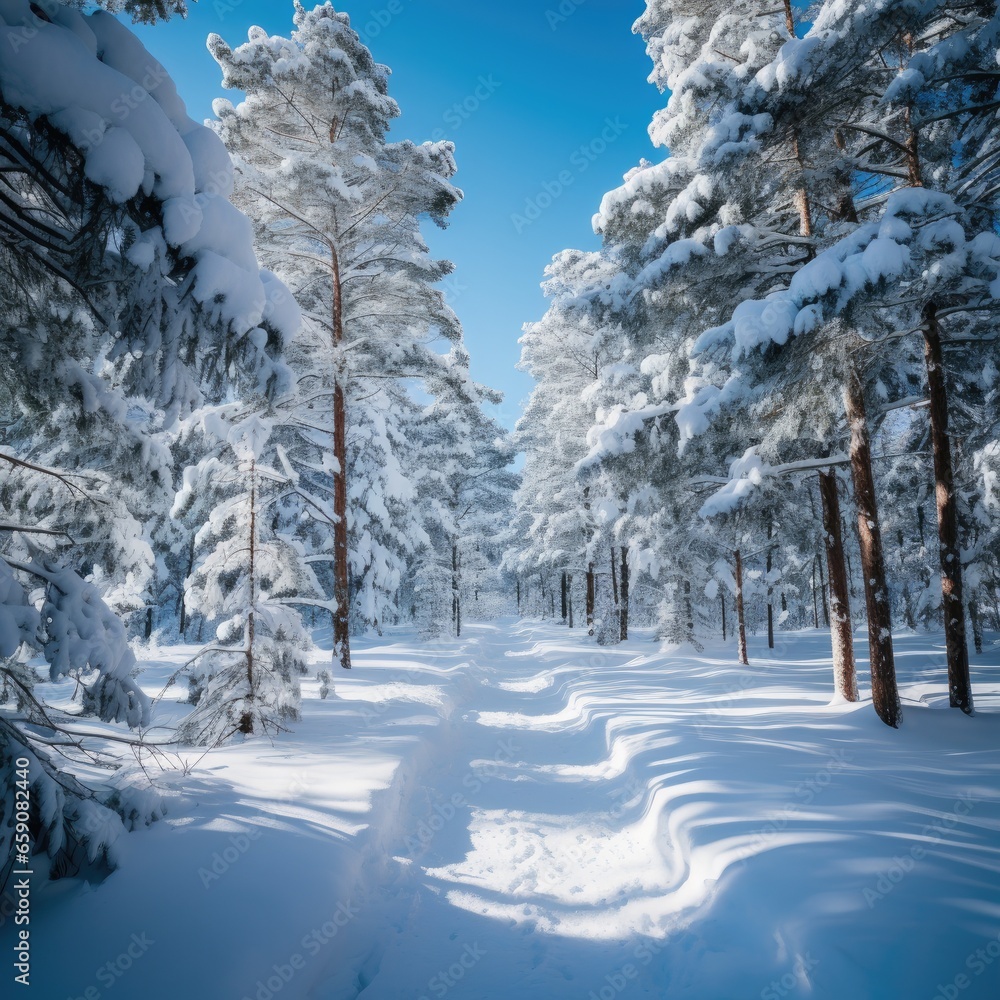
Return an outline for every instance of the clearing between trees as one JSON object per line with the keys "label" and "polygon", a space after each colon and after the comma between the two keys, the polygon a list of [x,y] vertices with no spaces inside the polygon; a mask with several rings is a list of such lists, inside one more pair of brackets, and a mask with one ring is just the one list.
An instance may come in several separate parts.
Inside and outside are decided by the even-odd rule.
{"label": "clearing between trees", "polygon": [[[549,621],[508,619],[468,627],[464,638],[427,644],[402,628],[357,643],[354,669],[323,699],[316,679],[303,681],[303,718],[293,732],[204,751],[142,755],[146,770],[168,805],[165,819],[117,842],[119,868],[96,890],[77,877],[36,887],[33,920],[35,989],[44,998],[189,996],[239,1000],[398,1000],[402,998],[699,998],[993,998],[1000,983],[1000,693],[997,644],[974,663],[977,715],[950,712],[942,635],[904,633],[895,637],[904,722],[896,732],[872,713],[863,669],[860,704],[833,699],[828,640],[822,631],[787,633],[776,651],[737,668],[728,649],[660,651],[647,631],[608,649]],[[152,696],[193,649],[173,647],[152,652],[141,683]],[[186,713],[182,691],[155,704],[153,724],[170,725]]]}

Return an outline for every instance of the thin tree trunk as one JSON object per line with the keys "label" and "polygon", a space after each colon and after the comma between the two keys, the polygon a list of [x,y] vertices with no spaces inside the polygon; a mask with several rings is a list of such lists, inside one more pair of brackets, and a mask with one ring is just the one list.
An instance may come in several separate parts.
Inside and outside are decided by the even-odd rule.
{"label": "thin tree trunk", "polygon": [[982,655],[983,651],[983,623],[977,598],[969,601],[968,607],[974,640],[974,647],[977,655]]}
{"label": "thin tree trunk", "polygon": [[520,617],[521,611],[521,585],[520,580],[521,579],[517,578],[516,583],[516,592],[517,612]]}
{"label": "thin tree trunk", "polygon": [[562,619],[565,624],[568,619],[568,604],[567,581],[567,575],[564,571],[561,575],[561,601]]}
{"label": "thin tree trunk", "polygon": [[821,603],[825,627],[830,627],[831,623],[831,613],[827,598],[827,584],[826,575],[824,571],[822,554],[820,554],[817,561],[818,563],[820,587]]}
{"label": "thin tree trunk", "polygon": [[[348,545],[347,432],[346,399],[344,389],[344,372],[342,359],[337,356],[334,378],[333,407],[333,449],[337,467],[334,476],[334,598],[336,607],[333,613],[333,658],[344,669],[351,669],[350,635],[349,630],[350,594]],[[339,260],[336,250],[331,247],[331,266],[333,290],[332,319],[334,353],[338,354],[344,340],[342,289]]]}
{"label": "thin tree trunk", "polygon": [[[185,634],[189,624],[185,599],[185,589],[183,581],[181,587],[181,591],[179,615],[179,631],[182,638]],[[184,580],[189,579],[193,571],[195,559],[195,542],[194,535],[192,535],[190,541],[188,549],[188,565]]]}
{"label": "thin tree trunk", "polygon": [[770,577],[773,566],[773,557],[771,543],[773,535],[773,523],[768,520],[767,536],[768,544],[766,558],[767,588],[767,614],[768,648],[773,650],[775,646],[774,635],[774,620],[772,596],[773,590]]}
{"label": "thin tree trunk", "polygon": [[941,332],[935,303],[929,303],[924,310],[925,357],[930,401],[929,409],[936,484],[936,502],[938,518],[950,703],[970,715],[974,711],[965,623],[965,610],[957,502],[950,440],[948,434],[948,400],[941,342]]}
{"label": "thin tree trunk", "polygon": [[734,553],[735,563],[736,603],[738,630],[738,662],[742,665],[749,665],[748,657],[744,599],[743,576],[743,567],[741,551],[737,549]]}
{"label": "thin tree trunk", "polygon": [[[250,510],[249,533],[249,604],[247,620],[247,641],[246,656],[249,699],[252,705],[256,699],[254,672],[256,581],[256,465],[255,460],[250,461]],[[246,710],[241,717],[239,731],[244,734],[252,734],[254,730],[253,713]]]}
{"label": "thin tree trunk", "polygon": [[568,625],[570,629],[574,629],[574,623],[572,597],[572,574],[566,574],[566,597],[568,616]]}
{"label": "thin tree trunk", "polygon": [[722,624],[722,637],[724,644],[727,640],[727,627],[726,610],[725,589],[723,586],[720,590]]}
{"label": "thin tree trunk", "polygon": [[836,472],[820,472],[819,476],[830,590],[830,619],[835,689],[848,703],[859,701],[856,671],[847,569],[844,554],[838,484]]}
{"label": "thin tree trunk", "polygon": [[459,551],[457,542],[453,542],[452,549],[452,584],[453,606],[453,624],[456,637],[461,637],[461,628],[460,579],[460,574]]}
{"label": "thin tree trunk", "polygon": [[621,546],[621,598],[620,621],[620,637],[622,641],[628,640],[629,616],[629,597],[630,575],[628,556],[628,550],[627,546]]}
{"label": "thin tree trunk", "polygon": [[812,592],[814,608],[814,628],[818,630],[819,626],[818,600],[817,589],[817,567],[818,557],[814,557],[812,571]]}
{"label": "thin tree trunk", "polygon": [[620,603],[616,564],[615,558],[614,545],[611,548],[611,573],[613,592],[613,599],[615,608],[618,608]]}
{"label": "thin tree trunk", "polygon": [[854,361],[850,358],[844,392],[846,413],[851,435],[850,453],[868,620],[873,705],[878,715],[889,727],[898,728],[902,716],[895,673],[890,604],[885,570],[884,555],[871,456],[871,449],[866,407],[860,375]]}
{"label": "thin tree trunk", "polygon": [[589,635],[594,635],[594,627],[596,596],[596,584],[594,564],[592,562],[588,564],[586,582],[586,612],[588,632]]}

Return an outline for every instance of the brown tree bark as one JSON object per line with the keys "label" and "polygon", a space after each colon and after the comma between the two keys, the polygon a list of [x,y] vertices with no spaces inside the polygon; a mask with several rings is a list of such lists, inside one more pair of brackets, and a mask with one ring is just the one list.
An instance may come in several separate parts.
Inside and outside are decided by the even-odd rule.
{"label": "brown tree bark", "polygon": [[767,614],[768,648],[773,650],[775,647],[774,634],[773,589],[770,580],[770,576],[773,566],[773,554],[771,544],[773,533],[773,523],[768,520],[767,536],[768,544],[766,557],[767,591]]}
{"label": "brown tree bark", "polygon": [[819,575],[821,603],[823,613],[824,623],[826,627],[830,627],[831,623],[831,616],[830,609],[827,597],[827,584],[826,575],[824,569],[822,556],[819,556],[817,560]]}
{"label": "brown tree bark", "polygon": [[974,711],[965,623],[965,611],[958,515],[950,440],[948,434],[948,400],[941,341],[941,333],[935,303],[928,303],[924,310],[924,342],[930,404],[929,408],[934,465],[947,656],[950,704],[970,715]]}
{"label": "brown tree bark", "polygon": [[627,546],[621,546],[621,596],[620,619],[620,637],[622,641],[628,640],[629,616],[629,598],[630,576],[628,557],[628,550]]}
{"label": "brown tree bark", "polygon": [[[249,698],[252,705],[255,699],[254,658],[255,646],[256,565],[256,463],[251,459],[250,468],[250,509],[249,532],[249,606],[247,620],[247,639],[246,658]],[[239,733],[249,735],[255,730],[252,711],[244,711],[240,720]]]}
{"label": "brown tree bark", "polygon": [[596,584],[594,563],[590,562],[588,566],[586,581],[586,613],[588,632],[589,635],[594,635],[594,630],[595,609],[596,601]]}
{"label": "brown tree bark", "polygon": [[872,464],[870,438],[865,400],[860,375],[854,361],[849,359],[844,392],[845,408],[851,435],[850,456],[857,511],[858,528],[868,620],[872,691],[875,710],[884,723],[898,729],[902,715],[896,680],[892,636],[891,613],[885,568],[884,555]]}
{"label": "brown tree bark", "polygon": [[737,549],[734,553],[735,566],[736,602],[738,633],[738,662],[742,665],[749,665],[748,657],[746,627],[745,618],[743,564],[741,551]]}
{"label": "brown tree bark", "polygon": [[814,608],[814,628],[818,630],[819,626],[818,600],[817,587],[817,567],[818,557],[814,557],[812,571],[812,593]]}
{"label": "brown tree bark", "polygon": [[455,636],[460,638],[462,625],[460,595],[460,570],[459,551],[457,542],[453,542],[452,549],[452,585],[453,607],[453,624]]}
{"label": "brown tree bark", "polygon": [[859,698],[857,685],[847,568],[844,553],[837,475],[834,471],[819,473],[830,592],[830,621],[835,689],[847,702],[857,702]]}
{"label": "brown tree bark", "polygon": [[974,599],[969,601],[968,608],[974,639],[974,647],[977,655],[982,655],[983,651],[983,627],[982,616],[979,607],[978,601]]}
{"label": "brown tree bark", "polygon": [[[333,658],[344,669],[351,669],[349,622],[350,596],[348,542],[347,463],[347,415],[342,362],[338,361],[338,369],[334,374],[333,413],[333,451],[337,466],[334,476],[334,600],[337,606],[333,613]],[[333,290],[332,309],[333,346],[336,353],[343,344],[343,303],[339,259],[336,249],[331,247],[331,269]]]}

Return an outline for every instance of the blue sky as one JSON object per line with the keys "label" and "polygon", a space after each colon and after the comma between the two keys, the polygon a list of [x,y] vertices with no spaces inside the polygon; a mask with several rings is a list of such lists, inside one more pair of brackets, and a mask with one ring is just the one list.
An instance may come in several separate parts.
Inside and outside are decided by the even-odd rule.
{"label": "blue sky", "polygon": [[[516,369],[522,323],[540,318],[546,306],[539,285],[551,256],[566,247],[598,248],[590,223],[603,195],[643,156],[658,159],[645,130],[663,98],[646,79],[650,66],[641,39],[631,34],[631,25],[644,9],[644,0],[508,0],[504,4],[461,0],[342,0],[334,5],[348,13],[378,60],[392,68],[391,92],[403,110],[392,137],[418,140],[446,138],[454,141],[465,202],[456,209],[448,230],[428,232],[433,252],[456,263],[448,294],[464,325],[475,377],[505,392],[506,400],[496,415],[511,428],[532,381]],[[210,118],[213,99],[223,95],[220,71],[205,49],[205,37],[215,31],[235,47],[255,23],[273,34],[291,34],[292,0],[199,0],[187,20],[138,29],[145,44],[173,75],[193,117]]]}

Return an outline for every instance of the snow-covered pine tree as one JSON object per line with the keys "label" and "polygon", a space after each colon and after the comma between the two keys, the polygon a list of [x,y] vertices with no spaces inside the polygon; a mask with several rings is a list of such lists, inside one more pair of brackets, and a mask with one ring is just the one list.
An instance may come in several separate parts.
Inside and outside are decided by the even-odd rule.
{"label": "snow-covered pine tree", "polygon": [[525,452],[525,466],[515,502],[528,528],[518,539],[515,558],[522,571],[545,568],[560,575],[568,620],[574,580],[583,585],[583,618],[589,630],[593,631],[598,567],[598,532],[595,507],[590,488],[581,480],[577,465],[588,453],[586,434],[594,419],[594,404],[589,396],[602,374],[604,362],[597,313],[584,296],[613,272],[611,263],[601,255],[567,251],[556,256],[547,268],[543,289],[551,302],[542,321],[524,326],[520,367],[531,375],[536,383],[515,432],[517,447]]}
{"label": "snow-covered pine tree", "polygon": [[459,344],[440,360],[437,376],[427,382],[433,400],[424,407],[409,435],[414,446],[412,478],[415,484],[424,543],[415,553],[411,570],[418,623],[427,635],[441,635],[449,622],[453,635],[460,636],[464,619],[463,596],[466,591],[464,568],[468,555],[479,546],[482,557],[484,543],[494,534],[498,516],[507,512],[516,478],[508,469],[512,454],[503,429],[484,411],[485,404],[501,402],[500,394],[473,381],[469,369],[469,355]]}
{"label": "snow-covered pine tree", "polygon": [[[0,17],[0,161],[5,193],[0,209],[0,331],[5,359],[1,403],[5,415],[37,412],[87,431],[87,453],[66,470],[100,495],[115,493],[118,478],[153,476],[160,457],[138,411],[154,415],[153,425],[168,425],[210,395],[232,390],[235,379],[256,389],[275,387],[283,375],[274,355],[288,331],[281,323],[279,283],[260,271],[253,255],[249,224],[228,202],[233,173],[223,146],[211,132],[188,118],[171,79],[126,27],[103,10],[84,15],[75,3],[10,1]],[[88,789],[71,774],[76,765],[94,761],[91,751],[61,747],[62,758],[43,746],[72,728],[72,718],[45,705],[44,681],[23,663],[37,650],[50,659],[49,679],[80,670],[89,688],[85,704],[103,719],[141,725],[147,702],[131,676],[135,665],[121,624],[104,604],[96,587],[40,552],[18,541],[5,546],[0,616],[4,621],[3,706],[0,710],[0,751],[6,791],[15,788],[9,770],[27,758],[34,801],[41,805],[31,824],[36,850],[49,853],[53,874],[113,859],[114,840],[122,829],[151,815],[149,808],[134,810],[127,792],[108,783]],[[64,500],[42,486],[38,515],[47,523],[31,524],[32,487],[25,481],[7,483],[7,495],[28,523],[7,523],[4,540],[70,531],[73,479],[6,452],[0,462],[16,474],[60,481]],[[119,556],[145,546],[108,535],[109,520],[89,511],[80,521],[93,548],[79,559],[90,562],[100,548],[107,569],[129,575]],[[26,425],[12,427],[7,444],[69,461],[68,445],[51,421],[36,442]],[[137,1],[122,5],[144,20],[180,9],[181,4]],[[126,97],[132,102],[127,119],[116,112]],[[4,820],[2,850],[7,855],[10,825]]]}
{"label": "snow-covered pine tree", "polygon": [[[275,509],[289,483],[288,475],[273,466],[272,424],[266,415],[256,413],[231,425],[223,447],[184,472],[184,482],[175,504],[174,515],[182,520],[209,508],[208,518],[195,535],[196,565],[186,584],[185,603],[215,628],[215,636],[186,669],[194,711],[181,723],[180,738],[192,744],[214,746],[238,733],[246,735],[275,733],[298,716],[298,676],[306,671],[306,654],[312,645],[296,607],[322,601],[320,589],[300,544],[275,530]],[[216,420],[226,422],[224,413],[215,413]]]}
{"label": "snow-covered pine tree", "polygon": [[[983,232],[983,200],[962,204],[956,194],[976,187],[948,189],[958,166],[968,176],[993,169],[988,144],[983,156],[958,157],[963,135],[974,131],[982,109],[970,98],[970,87],[990,86],[983,73],[995,53],[995,23],[974,4],[918,6],[884,3],[879,10],[833,4],[819,6],[807,38],[787,42],[774,66],[757,76],[769,97],[765,106],[774,122],[796,122],[796,129],[834,130],[834,140],[844,151],[857,205],[845,218],[857,231],[801,270],[784,295],[743,306],[735,327],[750,347],[763,330],[765,343],[784,344],[790,336],[813,334],[836,316],[857,332],[855,356],[846,367],[845,394],[852,431],[856,494],[862,507],[859,523],[868,593],[872,642],[884,666],[890,659],[889,600],[870,459],[870,437],[862,420],[866,412],[877,421],[900,399],[911,400],[918,356],[909,334],[923,330],[940,514],[944,590],[954,610],[947,615],[950,683],[953,705],[971,711],[961,600],[961,569],[957,538],[957,497],[951,479],[938,307],[943,303],[968,321],[983,305],[983,291],[995,272],[992,232]],[[836,191],[827,187],[827,203],[837,204]],[[875,699],[891,706],[878,684]],[[926,187],[932,178],[940,193]]]}
{"label": "snow-covered pine tree", "polygon": [[296,373],[305,399],[327,399],[326,417],[318,426],[332,436],[331,485],[326,489],[333,525],[334,655],[343,667],[350,667],[350,497],[388,502],[377,490],[354,489],[349,455],[351,428],[361,425],[358,412],[380,380],[422,379],[440,363],[430,345],[440,337],[458,344],[461,335],[457,320],[434,283],[450,272],[452,265],[431,259],[421,233],[420,220],[427,216],[441,226],[461,195],[449,182],[456,169],[450,143],[388,142],[387,131],[400,110],[388,94],[388,69],[376,63],[345,15],[327,4],[309,11],[296,2],[295,29],[290,38],[270,37],[253,28],[248,41],[234,50],[213,35],[208,46],[224,72],[224,84],[246,94],[239,106],[217,101],[218,130],[240,165],[239,201],[258,221],[258,245],[266,263],[288,280],[303,307],[310,364]]}

